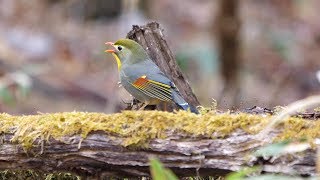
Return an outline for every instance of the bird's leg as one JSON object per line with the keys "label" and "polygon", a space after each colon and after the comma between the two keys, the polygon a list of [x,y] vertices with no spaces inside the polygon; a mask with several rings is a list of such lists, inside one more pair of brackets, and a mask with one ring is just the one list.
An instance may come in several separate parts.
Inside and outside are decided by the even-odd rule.
{"label": "bird's leg", "polygon": [[147,101],[143,103],[143,105],[138,109],[140,110],[144,110],[144,108],[150,103]]}
{"label": "bird's leg", "polygon": [[133,110],[134,106],[137,105],[135,106],[139,107],[139,101],[137,99],[133,98],[133,99],[128,102],[127,102],[123,100],[122,101],[123,103],[127,105],[128,106],[124,109],[129,110]]}
{"label": "bird's leg", "polygon": [[165,102],[163,103],[164,109],[163,107],[164,111],[167,111],[167,102]]}
{"label": "bird's leg", "polygon": [[140,101],[134,98],[133,98],[131,102],[133,108],[134,105],[136,105],[136,108],[140,107],[139,106]]}

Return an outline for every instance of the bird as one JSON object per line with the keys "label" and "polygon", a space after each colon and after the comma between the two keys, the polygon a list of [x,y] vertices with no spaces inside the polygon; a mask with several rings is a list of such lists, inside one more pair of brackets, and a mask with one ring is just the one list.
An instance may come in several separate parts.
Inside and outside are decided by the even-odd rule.
{"label": "bird", "polygon": [[112,48],[104,51],[113,55],[117,63],[120,81],[121,85],[134,97],[138,100],[143,103],[139,110],[143,110],[147,105],[157,105],[158,103],[165,102],[165,103],[170,102],[174,103],[181,109],[185,110],[189,110],[194,113],[199,114],[198,110],[194,107],[188,104],[181,95],[177,87],[159,68],[150,58],[147,53],[141,45],[134,41],[130,39],[118,39],[115,43],[111,42],[105,42],[106,45],[112,46]]}

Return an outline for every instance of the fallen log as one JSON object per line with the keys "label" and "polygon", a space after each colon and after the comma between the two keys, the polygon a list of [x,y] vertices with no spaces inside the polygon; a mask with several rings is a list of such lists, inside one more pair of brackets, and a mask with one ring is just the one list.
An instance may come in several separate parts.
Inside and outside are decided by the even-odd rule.
{"label": "fallen log", "polygon": [[[275,173],[307,175],[315,175],[316,171],[315,159],[316,155],[315,149],[309,149],[301,153],[281,156],[270,159],[255,157],[252,153],[262,146],[263,142],[256,134],[270,118],[259,115],[239,114],[205,114],[201,116],[186,112],[171,113],[155,111],[136,112],[126,111],[122,113],[109,115],[96,113],[83,113],[79,112],[48,114],[32,116],[10,116],[5,114],[0,116],[1,132],[2,132],[0,150],[0,170],[9,169],[13,170],[20,169],[34,169],[46,172],[55,172],[59,171],[75,173],[83,177],[134,177],[149,176],[149,157],[156,157],[175,173],[179,176],[218,176],[223,176],[232,171],[237,171],[246,166],[262,165],[262,171]],[[299,132],[306,127],[319,127],[320,122],[293,118],[289,118],[284,125],[280,125],[275,131],[271,132],[264,138],[271,138],[277,135],[280,139],[294,133],[299,137]],[[313,134],[309,137],[320,136]],[[293,129],[299,125],[299,129]],[[302,127],[301,123],[305,123]]]}

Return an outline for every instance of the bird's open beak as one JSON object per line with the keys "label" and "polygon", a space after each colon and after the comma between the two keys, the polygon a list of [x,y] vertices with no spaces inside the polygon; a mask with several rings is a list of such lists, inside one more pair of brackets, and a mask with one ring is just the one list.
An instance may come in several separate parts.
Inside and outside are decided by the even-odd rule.
{"label": "bird's open beak", "polygon": [[[105,50],[104,52],[111,53],[115,53],[115,49],[107,49],[109,50]],[[107,42],[104,44],[108,45],[112,45],[110,46],[115,47],[113,45],[115,44],[112,42]]]}

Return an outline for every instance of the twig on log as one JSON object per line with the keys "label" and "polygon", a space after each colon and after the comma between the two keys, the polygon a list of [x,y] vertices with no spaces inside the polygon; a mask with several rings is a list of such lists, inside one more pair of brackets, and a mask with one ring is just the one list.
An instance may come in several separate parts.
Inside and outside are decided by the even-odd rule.
{"label": "twig on log", "polygon": [[128,38],[134,40],[143,46],[151,58],[168,77],[175,83],[179,90],[181,94],[188,103],[195,107],[200,105],[199,101],[193,92],[187,80],[181,71],[178,65],[175,60],[174,56],[169,47],[166,41],[162,32],[163,31],[159,24],[155,22],[151,22],[144,26],[140,26],[134,25],[133,28],[127,35]]}

